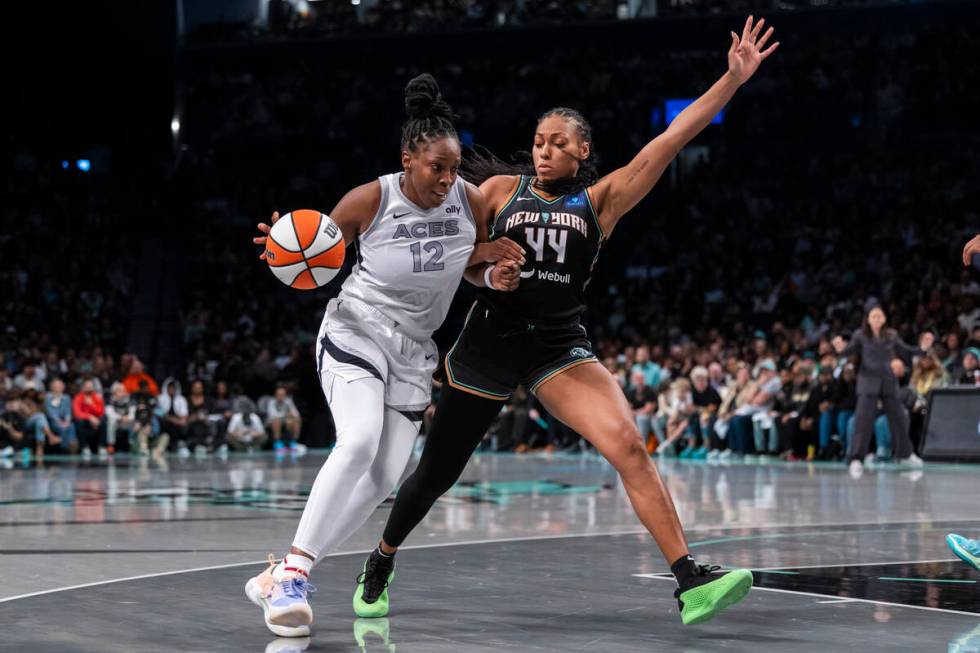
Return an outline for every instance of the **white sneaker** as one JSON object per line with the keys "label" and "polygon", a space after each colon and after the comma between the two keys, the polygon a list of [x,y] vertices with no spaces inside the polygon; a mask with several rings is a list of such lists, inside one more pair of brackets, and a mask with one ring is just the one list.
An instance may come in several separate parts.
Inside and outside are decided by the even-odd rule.
{"label": "white sneaker", "polygon": [[108,458],[108,451],[106,447],[99,447],[98,452],[98,456],[100,460],[104,460]]}
{"label": "white sneaker", "polygon": [[712,461],[720,457],[721,452],[718,450],[710,450],[707,455],[707,460]]}
{"label": "white sneaker", "polygon": [[87,461],[91,460],[92,454],[91,450],[87,447],[81,451],[82,460]]}
{"label": "white sneaker", "polygon": [[856,459],[851,461],[849,465],[849,473],[852,478],[860,478],[863,474],[864,468],[862,462]]}
{"label": "white sneaker", "polygon": [[178,449],[177,454],[179,458],[186,458],[190,456],[190,451],[185,445],[181,444]]}
{"label": "white sneaker", "polygon": [[8,446],[0,450],[0,457],[10,457],[14,455],[14,450],[12,446]]}
{"label": "white sneaker", "polygon": [[246,594],[251,601],[263,609],[265,622],[270,631],[281,637],[306,637],[310,635],[310,626],[313,621],[313,613],[306,596],[316,589],[304,579],[296,576],[284,578],[274,558],[270,555],[270,566],[262,573],[248,581],[245,588]]}
{"label": "white sneaker", "polygon": [[228,448],[227,444],[222,444],[216,451],[216,455],[220,458],[227,458],[228,454]]}
{"label": "white sneaker", "polygon": [[729,460],[733,455],[731,449],[726,449],[718,455],[718,460]]}
{"label": "white sneaker", "polygon": [[202,458],[207,456],[208,452],[207,447],[200,445],[196,445],[194,452],[195,457]]}
{"label": "white sneaker", "polygon": [[924,461],[913,452],[908,458],[900,459],[898,463],[909,467],[916,468],[922,468],[924,465]]}
{"label": "white sneaker", "polygon": [[869,467],[873,466],[876,462],[876,457],[874,453],[868,453],[864,458],[863,462],[864,466]]}

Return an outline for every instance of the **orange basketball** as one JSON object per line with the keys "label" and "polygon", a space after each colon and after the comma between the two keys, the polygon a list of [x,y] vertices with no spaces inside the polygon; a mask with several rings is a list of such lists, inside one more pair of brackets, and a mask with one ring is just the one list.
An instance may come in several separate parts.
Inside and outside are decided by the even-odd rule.
{"label": "orange basketball", "polygon": [[272,227],[266,242],[266,258],[271,270],[280,281],[293,288],[307,290],[318,288],[328,283],[336,276],[344,261],[345,255],[345,242],[340,229],[329,216],[314,210],[297,210],[282,216]]}

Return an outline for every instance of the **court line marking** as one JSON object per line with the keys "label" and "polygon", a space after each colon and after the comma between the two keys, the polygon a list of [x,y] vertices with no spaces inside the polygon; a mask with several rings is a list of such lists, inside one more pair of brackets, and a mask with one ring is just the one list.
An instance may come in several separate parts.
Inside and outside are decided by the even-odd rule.
{"label": "court line marking", "polygon": [[836,567],[852,567],[901,564],[925,564],[943,562],[955,562],[960,560],[957,558],[949,558],[945,559],[923,560],[888,561],[880,562],[842,563],[815,565],[802,565],[778,567],[763,567],[765,568],[752,567],[751,571],[774,571],[804,569],[814,569]]}
{"label": "court line marking", "polygon": [[[59,592],[142,579],[262,564],[267,560],[252,561],[176,570],[104,580],[0,598],[0,604],[17,600]],[[545,535],[475,540],[468,541],[404,546],[399,550],[414,550],[514,542],[611,536],[649,534],[646,529],[627,530],[572,534]],[[864,521],[806,524],[775,524],[762,527],[740,526],[718,527],[698,527],[687,529],[687,533],[751,529],[808,528],[851,526],[884,526],[898,524],[914,524],[931,522],[931,519],[917,522],[905,520],[868,523]],[[370,553],[374,549],[365,549],[330,553],[323,558]],[[738,536],[730,541],[736,541],[753,536]],[[961,614],[973,614],[952,611]],[[800,567],[786,567],[791,569]]]}
{"label": "court line marking", "polygon": [[[902,608],[906,608],[938,612],[967,616],[975,619],[978,617],[977,613],[923,606],[911,605],[881,601],[852,597],[839,597],[842,598],[847,598],[849,602],[860,602],[878,605],[884,605]],[[752,590],[758,590],[808,596],[824,599],[834,599],[833,595],[822,594],[800,591],[753,586]],[[636,576],[658,580],[668,580],[671,582],[675,582],[673,578],[667,578],[663,576],[633,574]]]}
{"label": "court line marking", "polygon": [[[898,608],[910,608],[914,610],[928,610],[932,612],[946,612],[950,614],[957,614],[969,617],[977,618],[977,612],[964,612],[961,610],[949,610],[945,608],[933,608],[923,605],[907,605],[904,603],[892,603],[889,601],[874,601],[870,599],[861,599],[851,596],[839,598],[846,598],[848,602],[855,601],[859,603],[871,603],[875,605],[889,605]],[[812,596],[822,599],[835,599],[834,595],[826,594],[817,594],[813,592],[801,592],[794,590],[788,590],[778,589],[774,587],[759,587],[753,584],[751,591],[760,590],[764,592],[781,592],[784,594],[799,594],[805,596]],[[634,574],[632,575],[655,580],[668,580],[673,583],[675,579],[649,574]],[[832,602],[837,603],[836,599]]]}

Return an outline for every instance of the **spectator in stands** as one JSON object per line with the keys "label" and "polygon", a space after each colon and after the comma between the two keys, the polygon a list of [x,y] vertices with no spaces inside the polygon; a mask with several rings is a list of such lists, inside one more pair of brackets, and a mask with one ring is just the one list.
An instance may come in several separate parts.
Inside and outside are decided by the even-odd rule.
{"label": "spectator in stands", "polygon": [[138,390],[132,397],[134,409],[134,422],[133,429],[136,435],[138,453],[145,456],[150,454],[150,448],[152,447],[154,457],[161,457],[165,454],[170,440],[169,434],[161,431],[160,424],[157,414],[157,395],[153,393],[148,380],[141,378],[138,382]]}
{"label": "spectator in stands", "polygon": [[33,389],[39,391],[43,389],[42,375],[34,363],[30,362],[24,365],[22,372],[14,378],[13,385],[22,390]]}
{"label": "spectator in stands", "polygon": [[20,408],[19,399],[6,402],[0,415],[0,458],[8,458],[15,454],[16,449],[25,448],[28,453],[32,444],[25,435],[24,417]]}
{"label": "spectator in stands", "polygon": [[129,443],[134,430],[136,407],[131,400],[122,382],[116,382],[112,385],[110,400],[106,407],[106,447],[108,455],[115,454],[117,441],[121,435],[127,449],[133,449]]}
{"label": "spectator in stands", "polygon": [[729,384],[729,380],[726,376],[724,369],[721,363],[717,361],[711,361],[708,367],[710,385],[720,396]]}
{"label": "spectator in stands", "polygon": [[131,395],[140,391],[140,382],[144,380],[147,384],[149,392],[155,395],[159,395],[159,389],[154,379],[144,371],[143,363],[134,355],[129,368],[129,373],[123,381],[125,388]]}
{"label": "spectator in stands", "polygon": [[658,395],[658,415],[665,425],[665,437],[656,450],[657,455],[671,455],[676,453],[675,446],[683,437],[690,435],[691,430],[690,417],[695,414],[695,408],[693,404],[690,380],[686,378],[678,378],[670,384],[668,392]]}
{"label": "spectator in stands", "polygon": [[817,420],[818,443],[817,458],[824,460],[829,459],[831,439],[833,434],[834,426],[836,387],[832,367],[821,365],[819,369],[817,380],[810,394],[807,407],[803,410],[806,415]]}
{"label": "spectator in stands", "polygon": [[44,411],[50,428],[60,440],[61,449],[70,453],[77,453],[79,446],[73,416],[73,410],[72,401],[64,394],[65,386],[63,381],[59,378],[53,378],[49,384],[49,390],[44,401]]}
{"label": "spectator in stands", "polygon": [[654,389],[658,389],[661,383],[665,379],[663,370],[657,363],[651,360],[650,348],[646,345],[642,345],[636,348],[636,360],[631,369],[630,374],[638,371],[644,374],[646,385]]}
{"label": "spectator in stands", "polygon": [[782,382],[778,374],[775,363],[767,357],[759,366],[758,379],[758,390],[749,403],[743,414],[751,415],[753,436],[756,453],[760,455],[779,455],[779,438],[778,429],[774,420],[773,409],[776,398],[782,387]]}
{"label": "spectator in stands", "polygon": [[923,405],[927,404],[928,396],[933,389],[944,387],[948,384],[948,377],[940,361],[933,354],[928,354],[916,360],[911,378],[909,383],[911,388],[916,394]]}
{"label": "spectator in stands", "polygon": [[297,447],[297,443],[301,430],[301,418],[292,398],[287,392],[286,387],[278,386],[275,391],[274,397],[269,403],[267,409],[266,425],[271,432],[274,450],[279,451],[284,449],[287,445],[282,442],[284,436],[288,439],[288,447],[294,451]]}
{"label": "spectator in stands", "polygon": [[809,366],[799,363],[794,366],[790,384],[782,388],[777,404],[778,414],[777,428],[779,435],[781,457],[791,460],[805,459],[811,462],[816,457],[817,441],[817,425],[819,413],[812,405],[810,400],[814,390],[809,373]]}
{"label": "spectator in stands", "polygon": [[50,428],[42,406],[33,399],[26,396],[17,402],[17,406],[23,418],[23,431],[29,441],[34,442],[36,457],[39,461],[43,459],[46,445],[53,448],[60,445],[61,440]]}
{"label": "spectator in stands", "polygon": [[840,451],[834,450],[833,454],[835,459],[843,458],[848,450],[853,428],[849,428],[856,409],[857,397],[857,378],[856,367],[851,363],[846,363],[842,369],[840,376],[836,385],[835,404],[837,427],[841,447]]}
{"label": "spectator in stands", "polygon": [[72,409],[80,449],[83,457],[89,457],[95,450],[104,456],[107,452],[102,442],[105,408],[104,401],[101,395],[95,391],[94,384],[91,379],[86,379],[83,383],[80,390],[75,396],[72,403]]}
{"label": "spectator in stands", "polygon": [[752,379],[749,365],[743,362],[736,364],[734,375],[724,390],[718,416],[716,420],[714,429],[716,437],[712,439],[711,448],[708,459],[729,458],[732,454],[732,442],[734,435],[731,428],[733,420],[736,416],[739,408],[746,404],[755,392],[757,385]]}
{"label": "spectator in stands", "polygon": [[720,395],[710,383],[710,371],[701,365],[693,369],[691,373],[691,381],[693,386],[692,401],[695,411],[691,418],[692,436],[689,446],[680,456],[684,457],[689,450],[689,457],[696,459],[706,459],[710,450],[710,436],[713,431],[719,408],[722,402]]}
{"label": "spectator in stands", "polygon": [[518,387],[505,403],[491,432],[492,436],[496,435],[496,450],[501,451],[516,450],[519,454],[528,450],[527,437],[530,406],[530,400],[523,387]]}
{"label": "spectator in stands", "polygon": [[215,395],[212,400],[211,405],[211,418],[216,425],[216,436],[223,442],[222,436],[227,430],[228,424],[233,414],[233,402],[232,397],[229,392],[228,383],[223,380],[219,380],[215,386]]}
{"label": "spectator in stands", "polygon": [[190,453],[186,443],[188,418],[188,406],[186,398],[181,394],[181,385],[175,378],[167,378],[163,384],[163,390],[157,399],[157,406],[156,410],[160,420],[160,431],[169,435],[169,440],[177,442],[177,452],[179,456],[186,457]]}
{"label": "spectator in stands", "polygon": [[232,449],[249,451],[260,449],[265,443],[268,438],[261,420],[254,410],[254,405],[247,397],[244,401],[240,400],[235,402],[235,410],[229,423],[226,438],[228,444]]}
{"label": "spectator in stands", "polygon": [[212,410],[211,401],[205,394],[204,381],[196,380],[191,383],[191,391],[187,398],[188,410],[188,416],[186,432],[189,445],[197,456],[202,456],[221,447],[223,443],[214,441],[217,431],[215,423],[210,417]]}
{"label": "spectator in stands", "polygon": [[656,414],[658,402],[656,390],[646,383],[646,375],[642,369],[637,369],[634,365],[634,370],[631,375],[631,382],[626,391],[626,397],[632,408],[635,422],[646,445],[649,453],[655,453],[657,446],[657,440],[653,430],[652,421]]}
{"label": "spectator in stands", "polygon": [[958,384],[967,385],[980,386],[980,349],[972,347],[966,349],[963,353],[960,374],[955,379]]}

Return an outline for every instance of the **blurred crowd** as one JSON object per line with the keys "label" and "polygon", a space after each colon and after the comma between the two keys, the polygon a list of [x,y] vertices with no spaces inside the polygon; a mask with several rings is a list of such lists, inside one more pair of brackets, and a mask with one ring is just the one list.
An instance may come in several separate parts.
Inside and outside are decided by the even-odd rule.
{"label": "blurred crowd", "polygon": [[261,25],[256,16],[240,16],[237,20],[225,18],[218,22],[208,22],[194,29],[189,36],[190,42],[204,44],[229,41],[335,37],[369,33],[414,34],[452,30],[486,30],[620,20],[651,17],[766,14],[775,16],[779,11],[883,6],[909,4],[916,0],[646,0],[635,2],[624,0],[576,0],[572,2],[553,0],[368,0],[361,2],[311,2],[307,0],[271,0],[268,5],[267,21]]}
{"label": "blurred crowd", "polygon": [[[934,24],[862,30],[857,36],[813,30],[786,36],[779,51],[727,108],[722,126],[713,126],[680,156],[651,194],[617,227],[594,272],[586,318],[595,350],[623,387],[653,452],[691,456],[759,454],[801,458],[837,457],[846,443],[853,409],[853,368],[830,348],[831,337],[857,328],[869,304],[881,303],[891,327],[912,344],[927,330],[938,336],[929,357],[894,361],[917,439],[930,390],[949,384],[976,383],[976,355],[980,342],[980,276],[958,264],[958,248],[980,225],[978,135],[980,58],[970,25]],[[177,174],[164,192],[195,232],[183,245],[187,266],[178,340],[183,363],[160,374],[176,381],[145,389],[124,383],[135,371],[125,331],[139,273],[138,246],[122,238],[119,189],[65,188],[63,182],[5,178],[15,218],[1,235],[10,257],[0,273],[0,299],[4,313],[0,392],[9,446],[59,448],[69,420],[80,451],[121,448],[219,452],[236,443],[229,430],[250,429],[252,446],[282,447],[330,430],[314,371],[313,346],[324,305],[337,287],[310,293],[288,291],[269,274],[250,241],[255,225],[273,211],[315,206],[327,212],[348,188],[399,167],[397,146],[404,82],[422,69],[434,73],[458,115],[461,139],[489,146],[501,155],[529,147],[536,115],[555,104],[572,104],[592,122],[602,172],[623,164],[663,127],[663,100],[695,96],[724,71],[724,44],[668,49],[652,40],[628,44],[599,32],[572,50],[510,51],[446,61],[442,53],[420,49],[412,65],[393,62],[387,45],[349,52],[357,67],[285,52],[195,52],[189,57],[183,94],[182,147]],[[532,397],[518,393],[495,426],[487,445],[503,450],[583,447],[577,436],[556,423]],[[437,342],[444,351],[453,342],[472,294],[465,284]],[[110,405],[124,390],[135,412],[126,437],[107,415]],[[104,403],[99,424],[72,405],[89,381]],[[304,420],[279,418],[263,399],[285,393]],[[73,414],[46,410],[56,377]],[[44,257],[15,244],[24,239],[50,247]],[[888,439],[883,430],[877,443],[888,456]],[[15,383],[34,374],[37,388]]]}
{"label": "blurred crowd", "polygon": [[229,450],[256,451],[266,446],[281,454],[303,454],[306,447],[298,442],[303,419],[285,386],[277,386],[271,395],[262,395],[255,401],[242,393],[241,387],[221,380],[210,384],[195,376],[186,395],[179,380],[169,377],[159,383],[145,371],[142,361],[133,354],[122,354],[117,367],[98,350],[91,357],[61,358],[54,349],[40,364],[28,359],[12,378],[9,365],[0,366],[0,458],[21,457],[43,459],[46,453],[109,457],[119,452],[160,457],[172,452],[179,456],[227,455]]}

